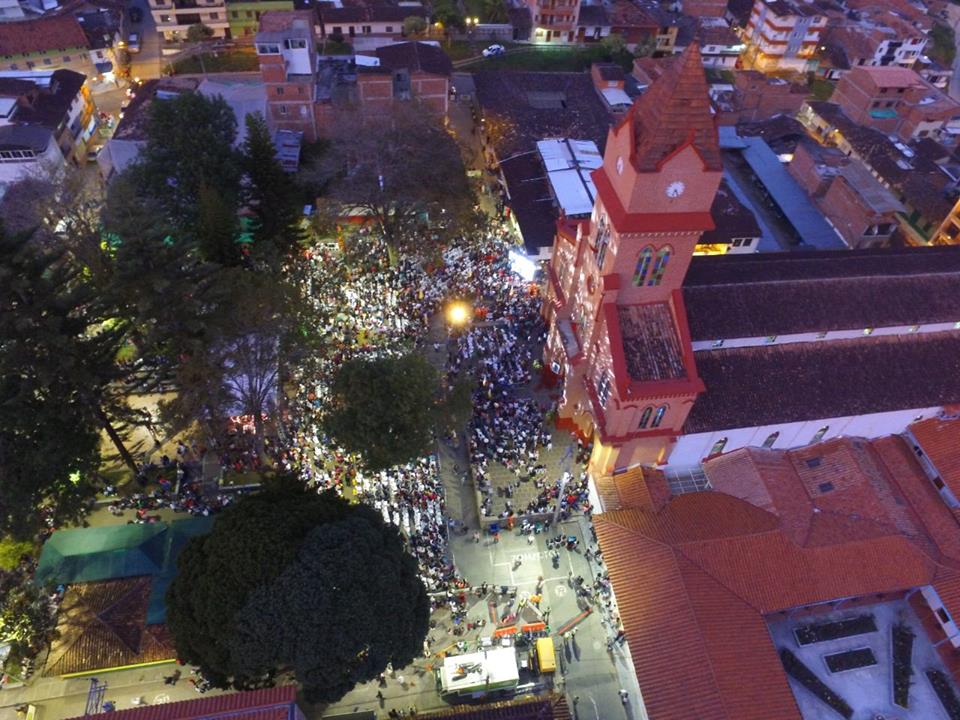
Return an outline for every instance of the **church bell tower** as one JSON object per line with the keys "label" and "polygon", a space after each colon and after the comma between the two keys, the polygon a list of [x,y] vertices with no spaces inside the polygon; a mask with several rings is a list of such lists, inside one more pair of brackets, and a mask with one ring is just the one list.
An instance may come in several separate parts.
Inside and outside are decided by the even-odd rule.
{"label": "church bell tower", "polygon": [[591,219],[561,227],[555,240],[544,309],[549,328],[545,361],[564,381],[558,424],[595,440],[590,471],[598,476],[637,465],[664,463],[697,395],[705,389],[696,371],[681,290],[683,280],[701,233],[713,227],[710,211],[722,174],[721,155],[698,46],[691,45],[634,105],[623,120],[609,131],[603,165],[592,174],[597,196]]}

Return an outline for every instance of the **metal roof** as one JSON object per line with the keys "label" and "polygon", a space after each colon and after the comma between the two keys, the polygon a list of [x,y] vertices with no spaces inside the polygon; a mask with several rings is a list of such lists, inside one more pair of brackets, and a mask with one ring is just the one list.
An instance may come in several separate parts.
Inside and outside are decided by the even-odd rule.
{"label": "metal roof", "polygon": [[825,219],[820,211],[816,209],[804,191],[786,170],[776,155],[762,138],[754,137],[742,138],[746,146],[742,154],[773,200],[807,245],[820,249],[847,249],[841,237]]}
{"label": "metal roof", "polygon": [[545,168],[551,188],[563,213],[568,216],[577,216],[590,214],[593,209],[596,192],[590,173],[602,165],[603,159],[594,141],[572,140],[564,138],[537,141],[537,148]]}

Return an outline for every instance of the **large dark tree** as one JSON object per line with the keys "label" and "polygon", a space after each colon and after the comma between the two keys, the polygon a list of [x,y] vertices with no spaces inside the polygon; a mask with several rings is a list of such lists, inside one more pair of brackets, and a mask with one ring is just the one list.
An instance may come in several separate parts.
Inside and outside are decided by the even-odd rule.
{"label": "large dark tree", "polygon": [[241,159],[241,165],[244,173],[243,202],[254,215],[253,233],[255,242],[253,250],[256,257],[267,261],[272,265],[295,249],[300,242],[298,191],[290,175],[284,170],[276,156],[276,150],[263,116],[258,113],[247,115],[245,120],[246,132]]}
{"label": "large dark tree", "polygon": [[113,390],[117,376],[116,356],[122,336],[99,313],[96,292],[67,253],[42,249],[26,234],[13,237],[0,233],[0,529],[23,535],[38,525],[38,509],[47,507],[55,522],[78,519],[93,493],[92,477],[98,463],[99,432],[106,431],[122,456],[132,463],[116,427],[117,402]]}
{"label": "large dark tree", "polygon": [[181,659],[199,666],[217,685],[243,687],[270,681],[279,674],[294,673],[311,702],[338,700],[357,683],[375,678],[389,663],[402,668],[418,654],[427,631],[429,603],[413,558],[405,552],[400,535],[371,508],[351,504],[332,493],[319,495],[305,490],[294,480],[283,479],[271,483],[263,492],[245,498],[218,516],[211,534],[192,539],[178,559],[178,573],[167,594],[167,621]]}
{"label": "large dark tree", "polygon": [[151,104],[146,145],[140,162],[132,170],[141,193],[158,200],[169,218],[185,231],[191,231],[198,215],[201,187],[215,186],[225,202],[238,202],[240,171],[238,154],[233,145],[236,137],[236,120],[230,106],[220,97],[210,99],[198,93],[184,93],[173,99],[156,101]]}
{"label": "large dark tree", "polygon": [[304,173],[304,181],[329,188],[329,196],[343,207],[362,210],[377,227],[378,235],[393,253],[408,251],[423,252],[429,240],[443,238],[459,227],[461,220],[470,214],[474,203],[458,146],[437,117],[415,101],[397,102],[387,111],[380,113],[341,113],[332,127],[330,148],[319,160],[313,171]]}
{"label": "large dark tree", "polygon": [[434,430],[438,422],[446,424],[448,419],[447,406],[441,392],[439,375],[420,353],[412,353],[404,356],[351,360],[340,366],[332,378],[329,403],[323,422],[324,429],[337,443],[349,451],[360,454],[366,466],[375,471],[414,460],[430,453]]}

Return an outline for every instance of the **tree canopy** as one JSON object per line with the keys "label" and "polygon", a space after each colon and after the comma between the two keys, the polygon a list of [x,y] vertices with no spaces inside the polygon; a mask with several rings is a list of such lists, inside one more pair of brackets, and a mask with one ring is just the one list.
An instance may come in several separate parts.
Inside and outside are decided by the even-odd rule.
{"label": "tree canopy", "polygon": [[468,183],[459,148],[437,117],[413,100],[394,103],[388,111],[380,113],[345,112],[340,114],[331,129],[331,145],[313,171],[303,174],[320,187],[329,183],[329,196],[344,206],[361,210],[374,222],[383,241],[392,252],[413,251],[423,253],[425,244],[459,231],[461,222],[472,213],[474,198]]}
{"label": "tree canopy", "polygon": [[100,315],[97,294],[65,251],[44,250],[28,235],[9,236],[0,232],[0,530],[26,537],[40,525],[42,508],[56,524],[81,517],[94,493],[94,477],[99,461],[99,432],[104,429],[118,444],[118,451],[125,453],[110,415],[118,408],[112,390],[119,373],[115,359],[122,336]]}
{"label": "tree canopy", "polygon": [[211,533],[191,540],[180,555],[177,574],[167,594],[167,621],[181,659],[196,664],[216,685],[242,688],[270,681],[280,674],[293,672],[311,702],[330,702],[339,699],[357,683],[375,678],[390,663],[399,668],[411,662],[421,648],[428,627],[429,601],[418,575],[416,560],[406,552],[397,529],[385,524],[375,509],[349,503],[333,493],[316,494],[305,490],[293,479],[281,478],[256,495],[248,496],[218,515]]}
{"label": "tree canopy", "polygon": [[453,410],[442,395],[439,375],[420,353],[411,353],[404,356],[349,360],[340,366],[332,378],[328,408],[323,421],[324,430],[342,447],[361,456],[366,466],[374,471],[409,462],[430,453],[434,430],[438,423],[447,425]]}

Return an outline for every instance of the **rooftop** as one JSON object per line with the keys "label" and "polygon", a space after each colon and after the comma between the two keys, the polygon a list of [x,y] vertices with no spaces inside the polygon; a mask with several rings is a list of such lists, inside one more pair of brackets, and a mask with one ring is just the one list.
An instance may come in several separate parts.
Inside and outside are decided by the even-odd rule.
{"label": "rooftop", "polygon": [[[108,720],[288,720],[295,705],[297,691],[293,685],[243,692],[223,694],[190,700],[84,716],[83,720],[99,719]],[[72,720],[82,720],[78,717]]]}
{"label": "rooftop", "polygon": [[705,351],[696,354],[697,370],[707,389],[694,405],[684,427],[685,434],[868,414],[898,410],[933,407],[960,402],[960,333],[949,331],[902,335],[866,336],[856,339],[819,343],[809,342],[766,345]]}
{"label": "rooftop", "polygon": [[603,159],[593,142],[588,141],[565,139],[542,140],[537,143],[537,148],[555,198],[565,216],[576,216],[589,215],[593,210],[596,192],[590,173],[602,165]]}
{"label": "rooftop", "polygon": [[[693,717],[720,720],[799,720],[806,715],[776,654],[785,613],[840,599],[892,594],[891,601],[910,588],[934,586],[951,615],[960,611],[954,589],[957,562],[956,543],[941,535],[956,535],[956,529],[925,524],[926,505],[915,504],[915,497],[933,489],[900,437],[871,442],[858,439],[841,439],[789,453],[761,450],[739,451],[707,463],[707,470],[726,489],[680,495],[657,508],[643,494],[635,494],[616,509],[593,517],[618,603],[648,715],[659,720],[688,720]],[[894,469],[886,465],[891,441],[906,453]],[[936,662],[927,642],[924,660]],[[810,666],[822,678],[826,671],[819,664]],[[678,672],[678,668],[696,668],[696,672]],[[866,702],[887,703],[881,696]]]}
{"label": "rooftop", "polygon": [[375,54],[380,61],[380,66],[392,70],[399,70],[403,69],[412,72],[418,71],[430,74],[450,76],[453,68],[450,59],[444,51],[436,45],[422,42],[403,42],[378,47]]}
{"label": "rooftop", "polygon": [[636,103],[629,116],[633,123],[636,147],[632,158],[639,171],[654,171],[670,155],[686,143],[692,144],[701,156],[706,167],[712,170],[722,169],[716,124],[711,111],[708,91],[699,46],[693,42],[678,59],[669,65],[665,72]]}
{"label": "rooftop", "polygon": [[954,495],[960,498],[960,435],[957,421],[934,418],[911,424],[909,432],[942,480]]}
{"label": "rooftop", "polygon": [[61,15],[21,21],[13,23],[0,23],[0,55],[11,56],[44,52],[50,50],[63,50],[89,47],[89,43],[81,25],[73,15]]}
{"label": "rooftop", "polygon": [[633,380],[644,382],[682,378],[686,376],[683,355],[676,332],[671,307],[665,303],[644,304],[646,305],[617,306],[624,354],[628,373]]}
{"label": "rooftop", "polygon": [[70,107],[86,81],[86,75],[70,70],[62,69],[53,72],[47,77],[41,78],[26,72],[15,78],[11,77],[0,78],[0,95],[18,98],[17,108],[14,120],[18,122],[42,126],[55,131],[64,120]]}

